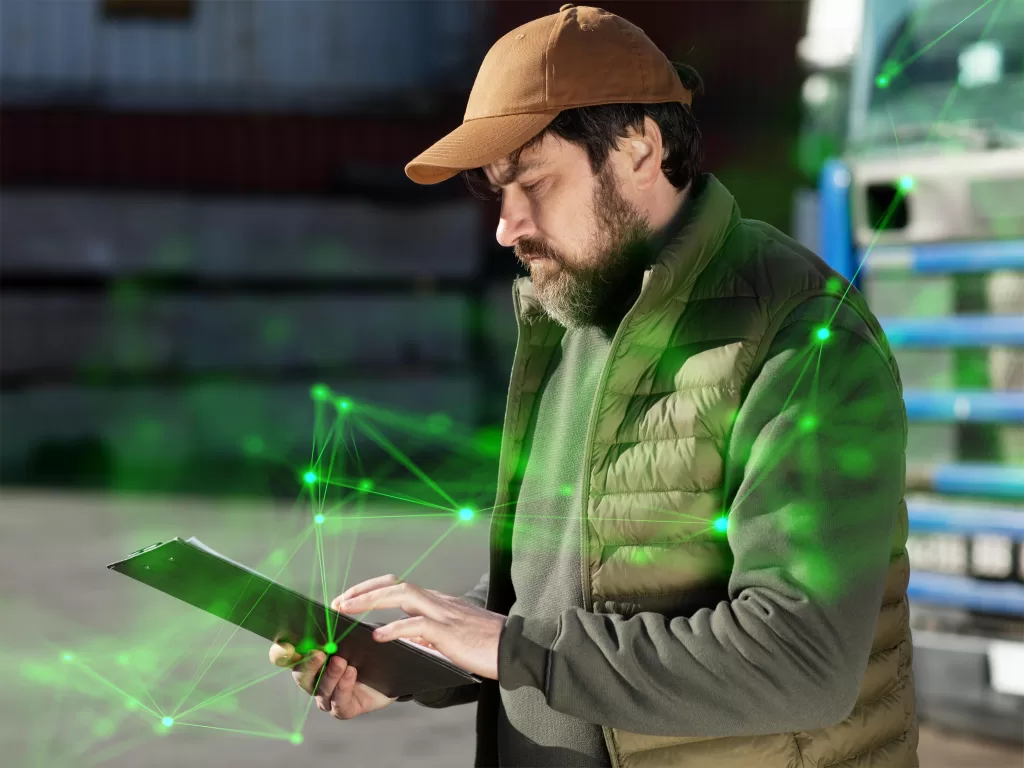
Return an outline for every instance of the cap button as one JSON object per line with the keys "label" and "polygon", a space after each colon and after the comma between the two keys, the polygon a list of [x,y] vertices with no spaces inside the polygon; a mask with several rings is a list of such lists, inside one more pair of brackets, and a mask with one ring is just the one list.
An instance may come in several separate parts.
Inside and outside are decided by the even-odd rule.
{"label": "cap button", "polygon": [[563,5],[562,5],[559,10],[560,12],[564,12],[574,8],[574,4],[568,3]]}

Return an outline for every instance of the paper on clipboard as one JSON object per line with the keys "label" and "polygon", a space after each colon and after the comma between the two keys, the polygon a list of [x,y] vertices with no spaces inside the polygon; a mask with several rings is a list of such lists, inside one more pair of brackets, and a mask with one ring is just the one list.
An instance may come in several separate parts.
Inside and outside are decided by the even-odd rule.
{"label": "paper on clipboard", "polygon": [[[229,558],[203,543],[197,538],[193,536],[186,540],[186,543],[196,548],[204,551],[237,567],[260,578],[270,581],[274,580],[243,564]],[[413,647],[447,661],[452,662],[449,658],[435,649],[429,648],[404,638],[398,638],[396,641]],[[361,621],[361,623],[374,628],[381,626],[383,624],[373,622]]]}

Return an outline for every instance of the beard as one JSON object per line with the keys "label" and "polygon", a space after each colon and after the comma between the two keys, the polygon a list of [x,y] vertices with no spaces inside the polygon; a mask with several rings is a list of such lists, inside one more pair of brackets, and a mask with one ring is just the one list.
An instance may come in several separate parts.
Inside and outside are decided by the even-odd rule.
{"label": "beard", "polygon": [[[593,326],[611,327],[618,324],[628,309],[627,302],[638,293],[644,272],[651,264],[654,255],[649,246],[649,238],[652,232],[648,219],[618,192],[611,170],[607,168],[598,173],[592,203],[594,218],[597,228],[595,235],[582,251],[588,259],[584,265],[577,266],[543,242],[535,239],[523,238],[515,246],[514,250],[517,257],[528,269],[538,299],[547,314],[557,322],[569,329]],[[549,260],[530,265],[525,256],[541,256]]]}

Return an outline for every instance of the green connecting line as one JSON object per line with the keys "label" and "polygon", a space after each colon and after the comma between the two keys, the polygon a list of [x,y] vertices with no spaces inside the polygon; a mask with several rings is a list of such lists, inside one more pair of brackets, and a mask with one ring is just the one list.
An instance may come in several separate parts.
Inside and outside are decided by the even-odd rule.
{"label": "green connecting line", "polygon": [[[209,664],[193,683],[186,695],[181,699],[175,707],[172,717],[177,718],[181,716],[177,711],[184,703],[195,689],[201,679],[210,669],[238,631],[241,626],[235,626],[231,634],[224,643]],[[306,534],[302,537],[297,545],[273,578],[277,578],[284,570],[297,553],[308,537],[311,530],[307,529]],[[269,582],[263,592],[240,623],[243,624],[270,587]]]}
{"label": "green connecting line", "polygon": [[173,718],[175,722],[191,713],[207,708],[214,702],[231,695],[233,695],[272,678],[278,674],[280,670],[276,670],[266,675],[226,691],[223,691],[211,697],[183,712],[177,714]]}
{"label": "green connecting line", "polygon": [[267,738],[273,740],[291,740],[291,734],[282,733],[271,733],[237,729],[200,724],[192,723],[187,723],[175,721],[175,725],[208,729],[243,735]]}
{"label": "green connecting line", "polygon": [[125,698],[131,701],[150,714],[154,717],[159,719],[163,716],[151,709],[134,697],[129,694],[111,681],[93,670],[76,659],[72,659],[66,663],[72,664],[100,683],[112,689]]}
{"label": "green connecting line", "polygon": [[[813,350],[813,346],[808,346],[794,362],[798,362],[800,358],[806,356],[807,358],[799,376],[779,413],[782,414],[786,413],[790,403],[810,365],[814,358],[813,355],[808,355],[808,351]],[[767,473],[762,473],[755,481],[743,496],[739,496],[733,501],[733,505],[737,505],[747,498],[763,481]],[[766,439],[767,444],[772,444],[775,432],[782,420],[777,418],[769,435]]]}
{"label": "green connecting line", "polygon": [[[452,508],[443,506],[400,494],[394,493],[385,493],[375,489],[363,490],[358,485],[354,485],[338,481],[329,481],[328,485],[336,486],[350,489],[357,490],[368,495],[373,495],[409,503],[427,508],[439,509],[450,512]],[[340,505],[331,508],[328,512],[340,508]],[[453,506],[458,506],[453,500],[452,502]]]}
{"label": "green connecting line", "polygon": [[439,485],[430,478],[402,453],[383,435],[372,426],[357,417],[357,422],[362,430],[366,434],[389,453],[393,458],[407,468],[429,487],[440,495],[454,507],[459,506]]}
{"label": "green connecting line", "polygon": [[871,241],[848,284],[836,308],[825,325],[829,328],[855,281],[857,276],[866,262],[876,244],[881,233],[895,212],[899,204],[903,200],[910,188],[901,182],[892,201],[880,219],[875,229]]}
{"label": "green connecting line", "polygon": [[995,0],[986,0],[984,2],[952,27],[944,32],[935,39],[910,56],[907,60],[899,63],[897,72],[904,70],[920,57],[957,28],[987,6],[991,4]]}

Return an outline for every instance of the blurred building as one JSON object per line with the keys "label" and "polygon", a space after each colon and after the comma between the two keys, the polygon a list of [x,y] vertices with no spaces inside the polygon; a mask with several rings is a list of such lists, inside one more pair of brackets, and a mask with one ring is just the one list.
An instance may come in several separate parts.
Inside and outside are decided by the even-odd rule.
{"label": "blurred building", "polygon": [[[356,398],[486,431],[500,424],[515,333],[509,293],[515,260],[493,242],[496,207],[471,198],[458,180],[425,189],[405,179],[403,164],[459,123],[478,66],[493,40],[521,23],[559,10],[555,2],[263,0],[0,0],[0,170],[3,225],[0,231],[0,423],[0,477],[5,482],[68,482],[201,490],[262,485],[266,468],[253,465],[246,447],[261,446],[287,458],[308,451],[313,414],[308,387],[319,380]],[[745,213],[788,229],[792,191],[799,178],[794,162],[799,76],[794,51],[804,21],[803,3],[707,2],[609,2],[601,5],[639,25],[670,57],[690,63],[705,77],[708,94],[695,105],[707,144],[708,165],[736,194]]]}

